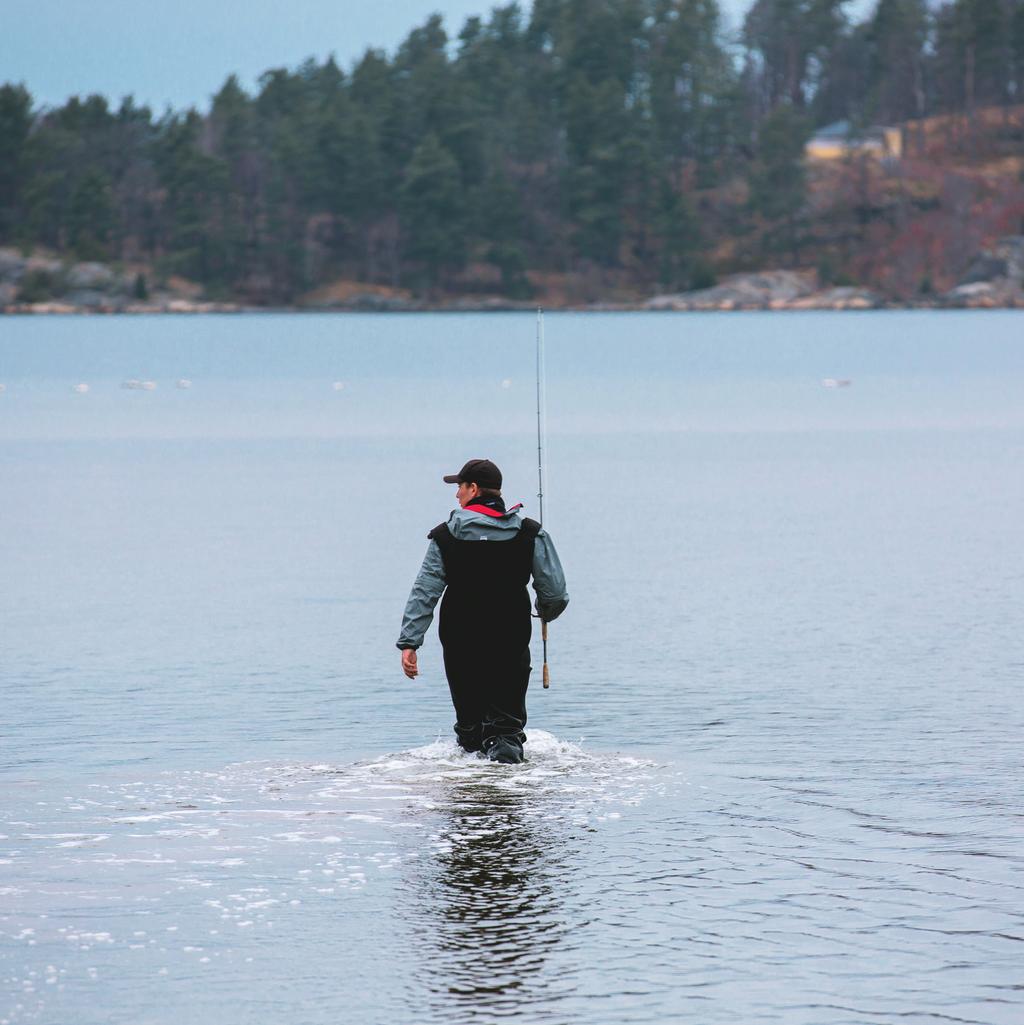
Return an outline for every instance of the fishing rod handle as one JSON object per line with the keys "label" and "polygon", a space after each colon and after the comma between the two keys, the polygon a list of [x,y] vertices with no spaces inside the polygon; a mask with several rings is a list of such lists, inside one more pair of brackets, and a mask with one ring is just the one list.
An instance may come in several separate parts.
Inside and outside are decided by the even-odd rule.
{"label": "fishing rod handle", "polygon": [[542,680],[544,689],[549,689],[550,684],[549,669],[547,662],[547,653],[546,649],[547,641],[547,622],[542,620],[542,638],[544,649],[544,659],[542,671]]}

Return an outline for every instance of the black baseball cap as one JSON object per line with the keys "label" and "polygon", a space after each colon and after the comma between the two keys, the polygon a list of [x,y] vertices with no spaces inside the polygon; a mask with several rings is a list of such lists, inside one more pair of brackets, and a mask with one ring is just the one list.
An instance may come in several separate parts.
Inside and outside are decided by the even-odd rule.
{"label": "black baseball cap", "polygon": [[467,462],[457,474],[447,475],[443,477],[444,482],[451,484],[474,483],[483,488],[500,490],[502,485],[502,474],[494,463],[486,459],[472,459]]}

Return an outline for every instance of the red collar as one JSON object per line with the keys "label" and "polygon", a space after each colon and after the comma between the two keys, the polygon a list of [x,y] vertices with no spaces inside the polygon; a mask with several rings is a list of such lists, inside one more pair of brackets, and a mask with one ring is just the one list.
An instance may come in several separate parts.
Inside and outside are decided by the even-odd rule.
{"label": "red collar", "polygon": [[508,509],[505,513],[482,505],[468,505],[464,507],[466,511],[477,512],[495,518],[500,518],[510,514],[522,508],[522,502]]}

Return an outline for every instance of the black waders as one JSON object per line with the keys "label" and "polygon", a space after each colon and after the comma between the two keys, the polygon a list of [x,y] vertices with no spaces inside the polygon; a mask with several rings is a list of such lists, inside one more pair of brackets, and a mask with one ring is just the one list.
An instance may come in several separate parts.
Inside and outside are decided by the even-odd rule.
{"label": "black waders", "polygon": [[456,540],[443,523],[428,534],[438,545],[443,558],[447,585],[440,608],[439,635],[443,649],[445,670],[457,718],[455,729],[459,745],[467,751],[483,751],[496,761],[521,762],[527,717],[526,696],[531,669],[529,645],[532,628],[528,584],[532,571],[534,543],[541,525],[527,518],[513,540]]}

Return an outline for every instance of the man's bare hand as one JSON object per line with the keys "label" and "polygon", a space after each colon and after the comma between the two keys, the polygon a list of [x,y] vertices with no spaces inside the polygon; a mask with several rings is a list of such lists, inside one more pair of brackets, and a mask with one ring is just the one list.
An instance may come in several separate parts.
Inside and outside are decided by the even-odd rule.
{"label": "man's bare hand", "polygon": [[404,649],[401,653],[401,658],[402,668],[406,676],[410,679],[415,679],[418,674],[417,655],[415,650],[411,649]]}

